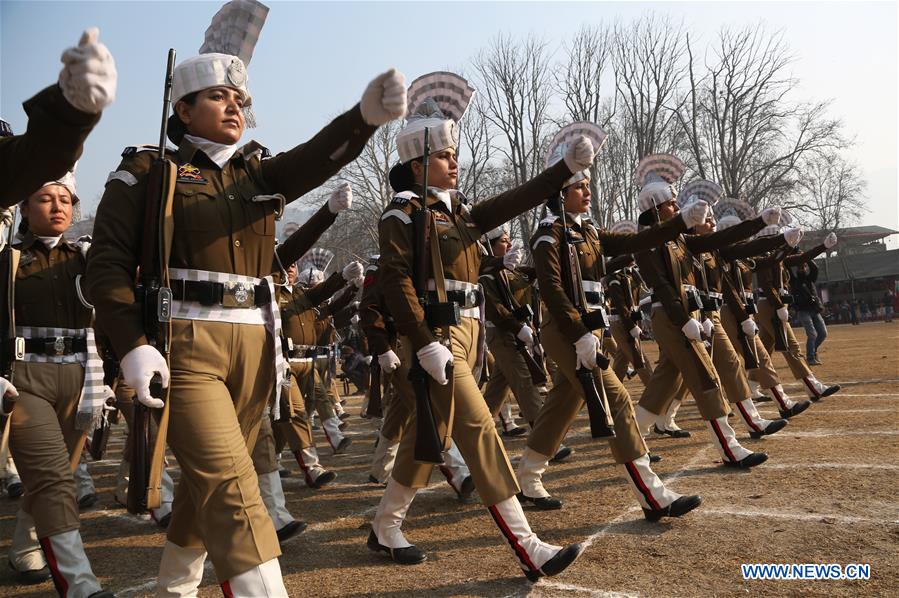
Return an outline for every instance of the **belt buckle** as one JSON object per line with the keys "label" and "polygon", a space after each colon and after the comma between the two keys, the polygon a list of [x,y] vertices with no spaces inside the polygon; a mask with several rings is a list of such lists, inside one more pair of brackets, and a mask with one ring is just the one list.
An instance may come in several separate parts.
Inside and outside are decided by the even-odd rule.
{"label": "belt buckle", "polygon": [[65,350],[65,337],[54,337],[52,340],[48,339],[45,343],[45,353],[49,356],[60,356],[64,354]]}
{"label": "belt buckle", "polygon": [[223,285],[223,291],[222,305],[226,307],[237,308],[246,308],[255,307],[255,289],[252,284],[244,282],[225,282]]}

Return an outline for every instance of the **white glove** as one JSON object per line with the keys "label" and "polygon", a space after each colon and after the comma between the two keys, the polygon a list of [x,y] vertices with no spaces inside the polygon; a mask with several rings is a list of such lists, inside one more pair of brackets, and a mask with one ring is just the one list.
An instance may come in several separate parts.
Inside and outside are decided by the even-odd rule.
{"label": "white glove", "polygon": [[139,401],[150,408],[160,408],[164,406],[164,401],[151,396],[149,386],[152,379],[156,373],[160,374],[163,387],[169,387],[170,373],[165,360],[157,349],[149,345],[141,345],[128,352],[120,362],[120,366],[124,382],[134,389]]}
{"label": "white glove", "polygon": [[775,311],[778,317],[782,322],[787,322],[789,318],[788,307],[784,306]]}
{"label": "white glove", "polygon": [[407,105],[406,85],[404,75],[392,68],[386,72],[379,75],[369,83],[363,94],[360,103],[360,108],[364,121],[368,124],[374,126],[380,126],[392,120],[401,118],[406,115]]}
{"label": "white glove", "polygon": [[15,403],[15,399],[20,395],[17,390],[11,382],[5,378],[0,377],[0,405],[0,414],[5,416],[11,413]]}
{"label": "white glove", "polygon": [[523,256],[523,248],[515,242],[503,257],[503,264],[505,269],[514,270],[521,263]]}
{"label": "white glove", "polygon": [[354,281],[362,276],[363,272],[363,268],[360,262],[354,261],[349,263],[343,268],[342,275],[346,282]]}
{"label": "white glove", "polygon": [[353,324],[358,324],[360,320],[360,318],[358,314],[356,314],[352,316],[350,321],[352,325]]}
{"label": "white glove", "polygon": [[572,173],[577,173],[590,167],[593,162],[595,153],[591,140],[587,136],[579,135],[568,148],[564,156],[564,161],[566,165]]}
{"label": "white glove", "polygon": [[637,327],[636,325],[631,328],[629,332],[632,337],[636,339],[639,339],[642,332],[642,330],[638,325]]}
{"label": "white glove", "polygon": [[417,356],[422,367],[439,385],[446,385],[448,381],[446,374],[446,365],[453,362],[453,356],[450,350],[440,343],[435,341],[423,347],[417,351]]}
{"label": "white glove", "polygon": [[64,66],[60,73],[58,81],[63,94],[67,101],[78,110],[92,114],[99,113],[114,101],[116,92],[117,74],[113,57],[105,45],[97,41],[99,31],[96,27],[85,30],[77,46],[64,51],[61,58]]}
{"label": "white glove", "polygon": [[336,214],[352,206],[352,188],[349,182],[341,182],[338,186],[331,194],[328,200],[328,208],[331,213]]}
{"label": "white glove", "polygon": [[533,330],[527,325],[523,325],[516,335],[517,338],[523,342],[524,342],[528,349],[531,350],[534,346],[535,341],[534,340]]}
{"label": "white glove", "polygon": [[370,355],[366,356],[365,356],[363,360],[364,361],[366,365],[370,365],[372,362],[372,356]]}
{"label": "white glove", "polygon": [[758,332],[758,328],[756,322],[751,318],[747,318],[746,320],[742,321],[740,325],[743,332],[747,337],[754,337]]}
{"label": "white glove", "polygon": [[797,227],[793,227],[785,230],[783,233],[785,240],[790,247],[797,247],[803,235],[802,230]]}
{"label": "white glove", "polygon": [[707,318],[702,321],[701,325],[703,330],[703,334],[708,338],[711,338],[713,334],[714,326],[713,322]]}
{"label": "white glove", "polygon": [[688,205],[681,213],[681,215],[686,227],[689,229],[704,223],[710,215],[710,209],[708,203],[703,200],[697,200]]}
{"label": "white glove", "polygon": [[781,206],[771,206],[773,207],[766,208],[759,214],[765,224],[769,226],[778,224],[780,222],[781,212]]}
{"label": "white glove", "polygon": [[386,373],[392,372],[398,368],[401,363],[394,351],[388,349],[388,351],[378,356],[378,362],[382,371]]}
{"label": "white glove", "polygon": [[598,340],[592,332],[588,332],[577,340],[574,344],[576,352],[576,367],[579,368],[583,366],[591,370],[597,367]]}
{"label": "white glove", "polygon": [[702,325],[695,319],[689,319],[682,327],[682,331],[689,340],[701,340],[702,336]]}
{"label": "white glove", "polygon": [[835,246],[838,240],[836,234],[831,232],[824,238],[824,244],[825,248],[829,249]]}

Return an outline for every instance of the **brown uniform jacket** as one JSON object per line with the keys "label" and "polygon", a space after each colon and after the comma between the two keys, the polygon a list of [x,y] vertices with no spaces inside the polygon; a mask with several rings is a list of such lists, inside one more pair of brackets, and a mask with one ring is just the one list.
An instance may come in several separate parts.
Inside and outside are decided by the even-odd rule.
{"label": "brown uniform jacket", "polygon": [[689,305],[683,289],[683,285],[697,286],[696,278],[694,274],[694,255],[716,250],[738,242],[762,229],[765,225],[761,217],[741,222],[741,223],[727,229],[706,235],[680,235],[675,239],[658,248],[637,254],[636,258],[641,274],[646,282],[652,289],[653,301],[660,301],[670,321],[678,327],[682,327],[691,319]]}
{"label": "brown uniform jacket", "polygon": [[604,288],[613,314],[626,321],[625,325],[629,329],[633,327],[632,313],[639,310],[639,299],[641,282],[636,268],[626,266],[607,276],[603,279]]}
{"label": "brown uniform jacket", "polygon": [[[682,218],[677,217],[657,226],[648,228],[634,234],[622,233],[612,233],[606,230],[597,230],[589,220],[583,219],[580,225],[568,218],[571,241],[583,241],[575,244],[583,281],[601,281],[605,275],[604,255],[617,255],[642,251],[676,237],[685,230]],[[563,233],[560,219],[556,216],[549,216],[540,223],[532,245],[533,255],[543,302],[557,323],[561,332],[571,344],[589,332],[581,320],[581,315],[572,303],[565,289],[569,283],[561,281],[560,241]]]}
{"label": "brown uniform jacket", "polygon": [[[429,193],[427,203],[438,219],[436,231],[446,278],[477,285],[482,255],[479,239],[483,234],[542,202],[546,198],[558,193],[564,182],[572,174],[564,162],[560,161],[521,186],[469,207],[453,193],[451,210],[447,211],[442,201]],[[380,266],[380,280],[389,312],[393,315],[398,332],[410,338],[414,352],[436,339],[425,321],[423,309],[418,301],[412,281],[413,237],[411,214],[418,205],[418,195],[407,192],[398,195],[385,209],[379,224]]]}
{"label": "brown uniform jacket", "polygon": [[100,118],[100,114],[88,114],[75,109],[64,97],[58,85],[52,85],[25,102],[23,106],[29,118],[26,132],[22,135],[0,138],[0,178],[4,186],[0,206],[8,207],[25,199],[41,187],[45,182],[58,179],[71,169],[82,153],[83,143]]}
{"label": "brown uniform jacket", "polygon": [[85,306],[78,297],[75,285],[76,276],[85,274],[86,262],[78,243],[69,242],[64,236],[53,249],[48,249],[45,244],[29,232],[22,241],[13,246],[22,252],[16,276],[15,291],[15,313],[17,326],[31,326],[81,329],[91,327],[92,310]]}
{"label": "brown uniform jacket", "polygon": [[[724,285],[732,288],[734,292],[724,292],[724,303],[728,305],[738,322],[744,322],[750,315],[746,309],[746,301],[744,297],[745,293],[752,293],[752,270],[745,260],[749,259],[759,254],[773,250],[783,245],[785,241],[783,235],[759,238],[754,240],[736,244],[723,249],[719,254],[721,258],[720,266],[723,271],[721,275],[725,278]],[[755,264],[753,260],[749,262]]]}
{"label": "brown uniform jacket", "polygon": [[397,336],[391,320],[384,306],[384,299],[379,282],[379,264],[370,264],[366,270],[359,310],[360,326],[366,337],[370,354],[375,358],[393,348]]}
{"label": "brown uniform jacket", "polygon": [[291,339],[294,345],[316,345],[318,338],[316,323],[318,312],[316,308],[343,287],[344,282],[339,273],[334,273],[327,280],[306,290],[295,284],[290,292],[282,288],[279,300],[281,312],[282,327],[287,337]]}
{"label": "brown uniform jacket", "polygon": [[802,253],[792,254],[781,259],[776,251],[773,256],[768,256],[775,258],[764,261],[755,270],[757,280],[761,293],[771,304],[775,310],[785,305],[782,299],[781,291],[787,293],[789,289],[789,267],[793,267],[814,259],[826,250],[823,244]]}
{"label": "brown uniform jacket", "polygon": [[536,278],[536,270],[528,267],[520,267],[514,270],[507,270],[501,266],[486,268],[483,263],[479,280],[485,296],[485,318],[496,327],[516,335],[525,323],[518,320],[504,300],[505,294],[501,291],[499,278],[501,271],[507,282],[509,291],[517,306],[523,306],[532,304],[532,295],[533,285]]}
{"label": "brown uniform jacket", "polygon": [[[260,278],[273,273],[275,211],[279,207],[275,201],[252,201],[260,196],[281,193],[291,202],[321,184],[359,154],[375,128],[364,123],[358,105],[333,121],[309,141],[274,157],[263,159],[258,144],[249,144],[235,154],[222,170],[187,140],[170,157],[178,166],[179,175],[176,185],[173,206],[175,232],[169,266],[236,274]],[[146,178],[154,156],[153,152],[130,148],[123,155],[124,159],[110,179],[98,208],[88,271],[99,326],[109,334],[117,355],[125,355],[133,348],[146,343],[139,308],[134,301],[134,281],[139,261],[143,230]]]}

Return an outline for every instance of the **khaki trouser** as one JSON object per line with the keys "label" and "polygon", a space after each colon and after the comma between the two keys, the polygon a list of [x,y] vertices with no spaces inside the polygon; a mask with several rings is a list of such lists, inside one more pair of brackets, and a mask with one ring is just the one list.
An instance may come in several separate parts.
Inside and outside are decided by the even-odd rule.
{"label": "khaki trouser", "polygon": [[[755,353],[760,367],[746,370],[748,378],[759,384],[762,388],[769,389],[775,387],[781,383],[777,372],[773,365],[769,354],[761,340],[758,334],[753,337]],[[721,311],[721,322],[734,347],[739,347],[739,336],[741,328],[729,306],[725,305]]]}
{"label": "khaki trouser", "polygon": [[494,359],[484,396],[492,416],[497,415],[510,389],[514,395],[525,419],[532,424],[536,419],[543,401],[537,389],[534,385],[524,359],[516,348],[515,337],[512,333],[499,328],[489,327],[486,331],[487,346]]}
{"label": "khaki trouser", "polygon": [[726,397],[730,403],[738,403],[751,397],[752,395],[742,363],[722,325],[719,312],[715,311],[708,315],[714,326],[712,344],[712,353],[713,363],[717,372],[719,372],[719,381],[723,386]]}
{"label": "khaki trouser", "polygon": [[[622,319],[611,322],[611,327],[612,337],[616,342],[616,349],[612,356],[612,365],[614,373],[619,380],[623,380],[627,371],[628,365],[634,363],[632,352],[628,338],[632,327],[630,319]],[[640,346],[645,367],[635,370],[644,386],[648,383],[653,371],[653,367]]]}
{"label": "khaki trouser", "polygon": [[[800,380],[813,375],[802,353],[801,347],[796,338],[791,327],[788,322],[783,325],[786,334],[788,351],[782,353],[795,379]],[[764,298],[757,302],[758,312],[755,319],[759,329],[759,335],[769,355],[773,355],[774,349],[774,329],[772,318],[777,317],[776,312],[770,302]]]}
{"label": "khaki trouser", "polygon": [[259,476],[279,470],[279,466],[276,459],[275,446],[275,441],[271,417],[267,414],[263,414],[257,438],[251,454],[255,471]]}
{"label": "khaki trouser", "polygon": [[274,527],[260,496],[257,478],[248,449],[254,446],[265,406],[272,396],[274,384],[273,347],[264,327],[219,322],[172,320],[172,330],[169,443],[181,467],[181,477],[176,491],[168,540],[183,548],[206,548],[220,583],[281,555]]}
{"label": "khaki trouser", "polygon": [[298,378],[298,382],[310,410],[314,408],[322,421],[333,418],[336,414],[330,396],[334,390],[329,386],[324,384],[322,374],[323,368],[317,365],[315,367],[311,367],[308,372]]}
{"label": "khaki trouser", "polygon": [[[479,321],[472,318],[463,318],[461,325],[451,327],[451,342],[454,359],[453,381],[444,387],[431,380],[430,393],[432,406],[441,436],[445,434],[450,406],[454,405],[452,436],[469,469],[482,502],[489,506],[514,496],[519,490],[516,478],[485,402],[472,373],[476,359]],[[405,433],[402,437],[392,476],[401,485],[416,488],[425,487],[434,468],[432,464],[421,464],[414,461],[415,433]],[[402,363],[411,364],[411,343],[403,342],[399,348],[399,357]],[[412,410],[407,430],[414,431],[416,427],[416,412]]]}
{"label": "khaki trouser", "polygon": [[[563,336],[556,326],[552,316],[548,316],[541,330],[544,347],[557,365],[557,370],[553,378],[553,385],[528,437],[528,447],[544,456],[552,456],[558,450],[572,423],[584,405],[584,395],[576,374],[576,354],[574,345]],[[648,452],[637,425],[629,395],[611,367],[604,370],[598,367],[593,370],[597,386],[603,384],[614,422],[616,437],[608,441],[615,461],[620,464],[632,461]],[[595,335],[600,336],[603,331],[596,331]]]}
{"label": "khaki trouser", "polygon": [[290,368],[292,373],[288,396],[289,413],[285,413],[282,403],[281,420],[273,422],[272,427],[275,454],[281,454],[285,441],[292,451],[299,451],[314,445],[311,425],[299,387],[304,377],[311,374],[312,368],[310,363],[290,363]]}
{"label": "khaki trouser", "polygon": [[408,423],[411,413],[414,408],[414,396],[408,381],[408,367],[402,366],[389,375],[389,382],[382,398],[382,408],[384,415],[379,434],[392,443],[399,442]]}
{"label": "khaki trouser", "polygon": [[25,488],[23,508],[34,520],[38,538],[44,538],[79,528],[79,515],[76,500],[76,488],[70,458],[75,462],[79,461],[85,434],[75,428],[76,414],[84,377],[84,368],[79,364],[17,362],[14,379],[19,396],[12,412],[10,426],[10,450]]}
{"label": "khaki trouser", "polygon": [[[677,392],[681,379],[694,398],[703,419],[708,420],[726,416],[730,411],[721,389],[706,391],[702,389],[700,370],[687,344],[688,340],[680,329],[671,322],[663,308],[655,307],[652,312],[653,331],[659,348],[660,357],[651,378],[640,399],[639,405],[656,415],[662,414]],[[698,341],[692,341],[698,350],[693,352],[717,378],[716,371],[702,343]]]}

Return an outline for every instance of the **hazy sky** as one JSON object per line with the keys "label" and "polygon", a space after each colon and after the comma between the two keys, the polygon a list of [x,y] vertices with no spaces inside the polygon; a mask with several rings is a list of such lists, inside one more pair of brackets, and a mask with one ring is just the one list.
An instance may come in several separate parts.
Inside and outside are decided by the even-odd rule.
{"label": "hazy sky", "polygon": [[[255,138],[277,152],[309,138],[334,115],[357,102],[368,80],[392,65],[398,67],[410,80],[431,70],[461,68],[500,31],[520,36],[531,32],[543,35],[555,49],[583,23],[626,22],[652,10],[681,19],[700,40],[712,40],[721,25],[764,25],[782,31],[796,59],[792,72],[801,82],[796,98],[833,100],[830,115],[841,118],[857,143],[849,157],[860,165],[867,179],[870,211],[861,222],[899,228],[897,193],[897,8],[896,2],[571,2],[331,2],[267,2],[271,10],[248,72],[259,128],[245,133],[244,141]],[[76,43],[84,27],[100,26],[100,38],[114,54],[119,74],[119,95],[89,139],[78,171],[79,193],[88,212],[94,209],[108,172],[115,169],[124,146],[157,142],[166,49],[176,47],[180,60],[195,55],[211,18],[222,2],[28,2],[1,0],[0,5],[0,114],[20,133],[27,123],[20,103],[57,79],[62,49]]]}

